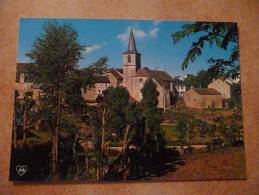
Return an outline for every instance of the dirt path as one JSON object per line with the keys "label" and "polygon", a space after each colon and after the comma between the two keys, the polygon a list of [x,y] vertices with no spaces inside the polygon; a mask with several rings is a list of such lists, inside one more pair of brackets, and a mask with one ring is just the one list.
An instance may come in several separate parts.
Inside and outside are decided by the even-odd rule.
{"label": "dirt path", "polygon": [[192,180],[225,179],[245,179],[246,175],[245,174],[245,156],[243,147],[237,147],[233,148],[230,148],[223,151],[219,151],[211,153],[202,153],[190,154],[184,157],[185,163],[184,165],[177,165],[176,170],[168,173],[162,177],[156,178],[152,178],[152,180],[160,181],[171,180]]}

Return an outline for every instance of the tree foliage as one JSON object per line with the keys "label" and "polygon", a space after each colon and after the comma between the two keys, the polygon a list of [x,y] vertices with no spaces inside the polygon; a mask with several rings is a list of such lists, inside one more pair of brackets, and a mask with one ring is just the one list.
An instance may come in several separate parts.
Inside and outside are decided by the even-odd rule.
{"label": "tree foliage", "polygon": [[231,53],[227,60],[221,58],[217,59],[211,58],[207,60],[210,65],[209,70],[213,73],[225,75],[226,77],[239,78],[240,76],[239,52],[238,37],[238,31],[236,23],[210,22],[198,22],[190,24],[186,24],[182,26],[182,30],[172,33],[173,44],[175,44],[184,38],[198,33],[199,37],[192,44],[182,64],[182,69],[186,69],[190,63],[196,61],[197,57],[201,55],[205,45],[207,42],[210,46],[214,45],[225,50],[231,49]]}
{"label": "tree foliage", "polygon": [[213,74],[209,71],[204,70],[200,70],[196,75],[190,74],[188,74],[184,81],[185,84],[187,88],[192,88],[190,87],[199,88],[207,88],[209,83],[210,84],[213,80],[213,79],[218,78],[222,75],[217,75]]}
{"label": "tree foliage", "polygon": [[33,43],[31,51],[26,55],[30,58],[34,65],[29,70],[34,83],[34,87],[40,89],[39,104],[40,104],[39,113],[41,118],[40,129],[46,130],[52,132],[52,168],[53,174],[57,175],[58,173],[60,156],[59,154],[60,136],[61,132],[70,132],[76,136],[78,131],[81,117],[84,114],[86,105],[81,95],[82,88],[88,88],[92,86],[94,82],[94,75],[104,69],[106,64],[107,58],[102,58],[95,63],[80,71],[78,63],[82,56],[83,46],[79,44],[77,32],[68,24],[62,24],[55,22],[45,23],[43,27],[43,32]]}
{"label": "tree foliage", "polygon": [[143,88],[141,90],[142,96],[141,103],[143,110],[143,116],[145,121],[144,140],[144,145],[143,147],[146,152],[149,153],[155,150],[159,150],[163,145],[164,144],[163,135],[160,124],[162,121],[162,114],[161,110],[158,109],[158,99],[159,93],[157,90],[157,86],[152,79],[148,79],[144,84]]}

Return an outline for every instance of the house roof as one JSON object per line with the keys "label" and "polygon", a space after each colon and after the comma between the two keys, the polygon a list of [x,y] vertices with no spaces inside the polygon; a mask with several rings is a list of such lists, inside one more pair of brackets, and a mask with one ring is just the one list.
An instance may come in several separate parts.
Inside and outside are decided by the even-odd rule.
{"label": "house roof", "polygon": [[27,81],[30,82],[32,81],[31,75],[27,74],[29,73],[29,68],[33,66],[33,64],[31,63],[17,63],[16,66],[16,82],[19,82],[21,73],[26,73],[27,75]]}
{"label": "house roof", "polygon": [[123,79],[123,77],[114,69],[110,69],[109,72],[113,74],[117,79]]}
{"label": "house roof", "polygon": [[16,64],[17,72],[22,73],[28,72],[28,69],[34,65],[30,63],[18,63]]}
{"label": "house roof", "polygon": [[123,69],[119,68],[116,68],[116,72],[117,71],[122,74],[123,74]]}
{"label": "house roof", "polygon": [[99,75],[101,76],[96,76],[95,79],[95,83],[110,83],[110,81],[108,77],[107,76]]}
{"label": "house roof", "polygon": [[136,74],[136,77],[153,77],[159,84],[163,86],[167,86],[169,81],[170,82],[174,80],[173,79],[169,74],[164,71],[152,70],[146,67],[139,69]]}
{"label": "house roof", "polygon": [[194,88],[192,89],[200,95],[220,95],[222,94],[215,89],[211,88]]}

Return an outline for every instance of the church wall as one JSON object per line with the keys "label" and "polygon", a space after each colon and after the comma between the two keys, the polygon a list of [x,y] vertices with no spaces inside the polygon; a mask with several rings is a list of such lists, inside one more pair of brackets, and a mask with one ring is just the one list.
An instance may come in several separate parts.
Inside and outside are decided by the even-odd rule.
{"label": "church wall", "polygon": [[123,86],[127,88],[130,94],[133,94],[133,76],[135,76],[136,72],[136,67],[134,66],[125,66],[124,64],[123,69]]}
{"label": "church wall", "polygon": [[159,92],[158,101],[158,107],[160,108],[164,108],[165,97],[164,96],[164,89],[157,81],[153,79],[154,83],[155,82],[157,86],[157,91]]}
{"label": "church wall", "polygon": [[136,100],[141,101],[142,97],[141,90],[145,82],[148,78],[149,77],[134,77],[133,80],[133,96]]}
{"label": "church wall", "polygon": [[119,79],[117,79],[112,73],[108,73],[105,75],[107,75],[110,81],[110,82],[109,86],[116,87],[120,85],[120,83]]}

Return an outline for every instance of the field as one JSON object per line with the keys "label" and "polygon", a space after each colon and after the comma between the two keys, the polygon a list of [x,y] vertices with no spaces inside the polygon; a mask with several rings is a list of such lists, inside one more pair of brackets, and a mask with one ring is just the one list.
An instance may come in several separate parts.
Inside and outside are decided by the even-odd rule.
{"label": "field", "polygon": [[168,172],[165,176],[153,178],[151,179],[157,181],[174,180],[199,180],[220,179],[245,179],[246,175],[245,174],[246,165],[245,167],[245,156],[243,147],[232,147],[224,150],[204,153],[197,153],[187,154],[183,156],[183,163],[176,164],[175,171]]}

